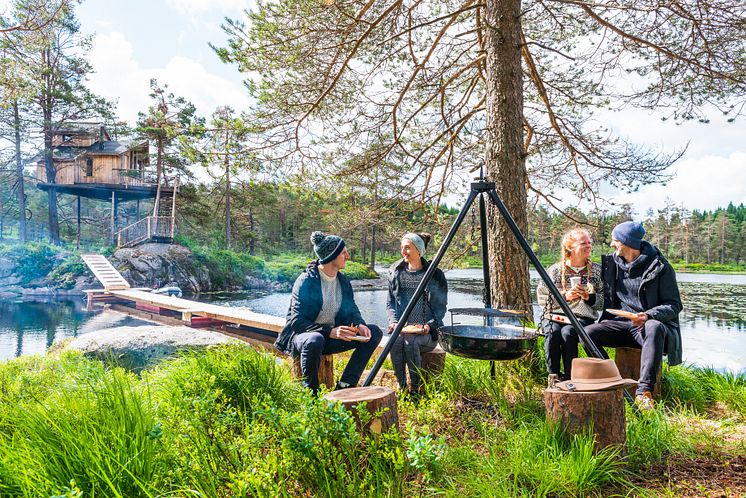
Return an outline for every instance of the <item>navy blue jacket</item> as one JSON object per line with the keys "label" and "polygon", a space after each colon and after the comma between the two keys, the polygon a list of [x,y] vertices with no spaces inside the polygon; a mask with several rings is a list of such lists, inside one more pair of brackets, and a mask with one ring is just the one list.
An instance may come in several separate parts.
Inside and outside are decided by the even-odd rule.
{"label": "navy blue jacket", "polygon": [[[683,308],[676,279],[675,272],[672,267],[655,246],[643,241],[641,251],[650,256],[651,261],[643,271],[642,281],[638,291],[638,296],[646,313],[653,319],[657,320],[666,326],[666,353],[668,357],[668,363],[673,366],[682,363],[682,343],[678,316]],[[602,277],[604,289],[604,301],[608,307],[613,308],[619,307],[619,300],[616,294],[617,271],[620,271],[612,255],[604,255],[602,259]],[[600,318],[602,320],[613,318],[611,314],[604,311]]]}
{"label": "navy blue jacket", "polygon": [[[318,259],[309,264],[307,268],[296,280],[293,286],[290,304],[286,319],[286,324],[273,345],[283,353],[292,354],[292,339],[294,335],[306,332],[318,332],[328,339],[332,326],[319,324],[314,321],[320,312],[323,301],[318,265]],[[366,324],[354,300],[352,287],[348,278],[341,273],[337,273],[342,294],[341,306],[335,318],[335,326]]]}

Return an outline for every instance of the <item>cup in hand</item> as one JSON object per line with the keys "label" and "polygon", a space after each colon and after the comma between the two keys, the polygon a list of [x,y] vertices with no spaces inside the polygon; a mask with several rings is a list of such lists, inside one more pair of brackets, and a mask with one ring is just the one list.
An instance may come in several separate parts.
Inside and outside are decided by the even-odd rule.
{"label": "cup in hand", "polygon": [[582,280],[580,276],[572,276],[574,277],[570,277],[570,280],[571,288],[573,288],[576,286],[580,285]]}

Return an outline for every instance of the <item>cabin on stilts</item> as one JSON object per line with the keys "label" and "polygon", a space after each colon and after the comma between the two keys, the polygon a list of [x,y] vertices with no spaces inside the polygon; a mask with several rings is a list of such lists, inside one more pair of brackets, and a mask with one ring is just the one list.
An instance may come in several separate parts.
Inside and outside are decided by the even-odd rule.
{"label": "cabin on stilts", "polygon": [[[69,122],[58,125],[53,135],[52,154],[56,178],[49,180],[43,153],[36,157],[37,187],[42,190],[54,189],[60,194],[77,196],[77,241],[80,246],[80,231],[81,197],[110,202],[110,242],[118,247],[130,247],[149,241],[172,242],[175,229],[175,205],[176,185],[161,185],[158,207],[151,215],[140,216],[140,202],[146,199],[155,199],[158,191],[155,171],[150,168],[148,140],[120,141],[112,140],[104,125],[98,122]],[[136,201],[135,221],[124,226],[120,217],[120,203]]]}

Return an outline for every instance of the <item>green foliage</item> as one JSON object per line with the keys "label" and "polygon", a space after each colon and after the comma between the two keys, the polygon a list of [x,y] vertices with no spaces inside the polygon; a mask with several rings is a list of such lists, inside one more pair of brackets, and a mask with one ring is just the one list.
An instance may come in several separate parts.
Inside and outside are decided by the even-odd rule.
{"label": "green foliage", "polygon": [[15,268],[14,272],[21,278],[22,285],[43,277],[47,275],[54,267],[56,263],[56,257],[60,251],[59,247],[44,243],[29,243],[22,245],[0,245],[0,256],[9,259],[15,263]]}
{"label": "green foliage", "polygon": [[682,431],[675,427],[668,418],[664,407],[659,404],[653,410],[636,412],[631,409],[627,408],[627,443],[629,451],[629,460],[633,468],[658,462],[674,452],[687,453],[691,451],[691,445]]}
{"label": "green foliage", "polygon": [[[375,436],[360,431],[353,416],[340,405],[322,402],[300,386],[277,358],[237,344],[179,355],[138,376],[71,353],[44,357],[23,357],[0,364],[0,496],[129,496],[376,496],[540,496],[566,497],[640,491],[625,481],[625,470],[635,471],[673,456],[692,457],[695,440],[705,437],[680,423],[670,409],[685,403],[671,390],[666,401],[647,414],[628,411],[627,459],[614,447],[593,453],[594,441],[589,433],[569,437],[546,420],[539,400],[542,386],[524,362],[501,362],[495,380],[489,376],[488,363],[449,357],[443,375],[428,382],[425,395],[417,402],[400,397],[399,417],[407,423],[401,434],[394,430]],[[743,400],[743,378],[709,370],[678,368],[670,371],[691,370],[693,382],[710,384],[706,399],[736,405]],[[360,419],[364,422],[374,415],[361,408]],[[707,433],[712,448],[719,447],[718,439]]]}
{"label": "green foliage", "polygon": [[746,421],[746,376],[727,372],[718,372],[711,368],[687,367],[675,367],[667,370],[663,377],[663,393],[664,399],[676,405],[689,408],[701,413],[710,408],[713,403],[720,403],[734,415]]}

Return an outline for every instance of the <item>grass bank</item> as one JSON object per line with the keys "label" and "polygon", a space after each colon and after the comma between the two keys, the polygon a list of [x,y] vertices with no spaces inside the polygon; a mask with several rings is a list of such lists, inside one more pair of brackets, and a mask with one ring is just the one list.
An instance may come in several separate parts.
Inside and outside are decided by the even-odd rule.
{"label": "grass bank", "polygon": [[[490,380],[488,362],[471,361],[449,356],[444,373],[428,385],[421,401],[399,400],[401,432],[374,437],[359,434],[349,413],[316,400],[290,379],[288,368],[271,356],[239,346],[228,346],[171,360],[139,376],[67,352],[57,357],[24,357],[0,364],[0,496],[110,496],[115,497],[214,496],[477,496],[679,496],[686,482],[641,480],[640,476],[677,468],[701,466],[705,462],[727,464],[744,457],[744,378],[722,376],[712,371],[676,367],[665,371],[665,402],[654,412],[638,416],[628,411],[628,453],[613,448],[593,456],[590,434],[567,439],[557,427],[547,423],[540,403],[543,373],[538,365],[518,361],[498,363],[497,380]],[[712,479],[701,482],[698,497],[722,483]],[[746,492],[730,482],[730,494]]]}

